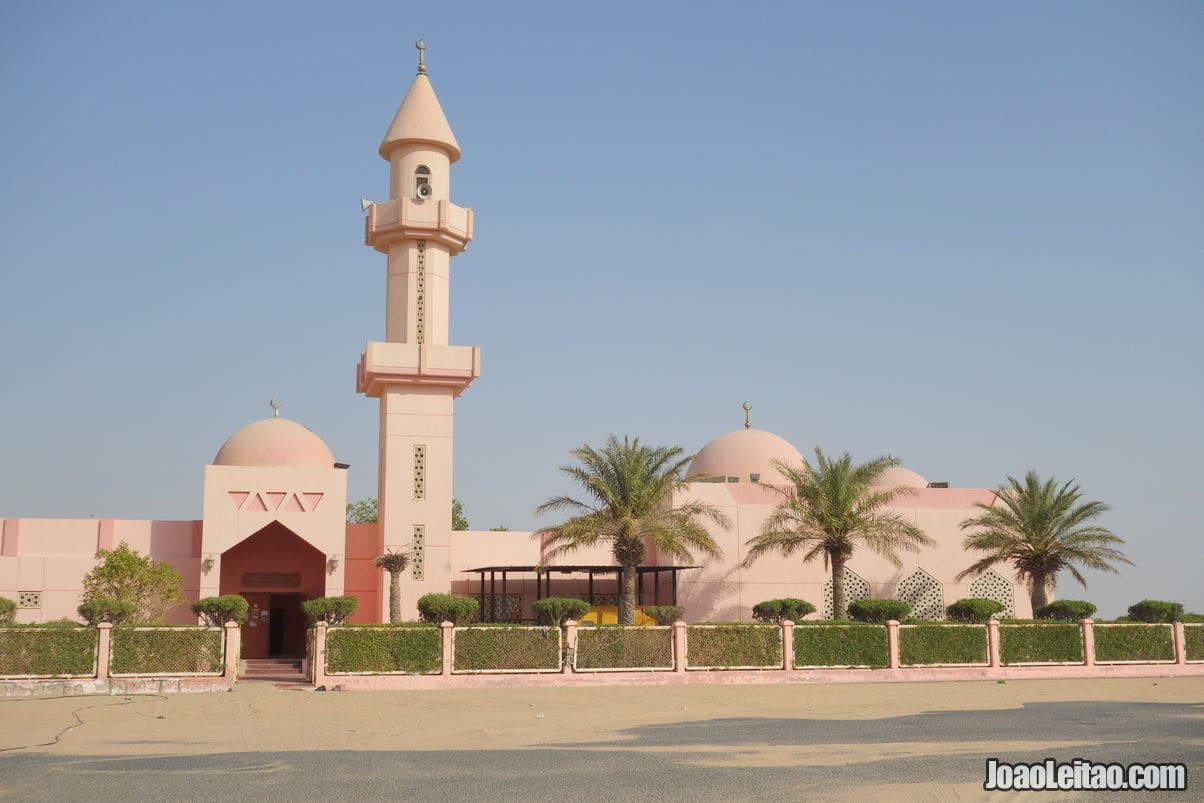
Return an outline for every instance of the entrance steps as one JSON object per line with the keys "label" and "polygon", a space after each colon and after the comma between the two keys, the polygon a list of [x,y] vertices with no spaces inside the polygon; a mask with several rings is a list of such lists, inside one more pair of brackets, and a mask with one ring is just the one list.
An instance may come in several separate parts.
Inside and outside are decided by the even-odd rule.
{"label": "entrance steps", "polygon": [[307,679],[302,670],[302,662],[300,658],[287,657],[269,658],[245,659],[246,668],[239,679],[251,681],[265,681],[291,683],[306,683]]}

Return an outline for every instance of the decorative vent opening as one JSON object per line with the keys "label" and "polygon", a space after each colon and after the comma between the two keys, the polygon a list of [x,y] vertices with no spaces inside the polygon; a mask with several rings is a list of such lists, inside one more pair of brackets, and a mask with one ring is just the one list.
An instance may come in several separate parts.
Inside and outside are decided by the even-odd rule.
{"label": "decorative vent opening", "polygon": [[42,606],[42,592],[28,591],[18,592],[18,607],[22,609],[40,609]]}
{"label": "decorative vent opening", "polygon": [[425,344],[425,325],[426,321],[425,310],[425,256],[426,244],[425,240],[417,240],[417,247],[416,285],[415,292],[416,316],[416,344]]}
{"label": "decorative vent opening", "polygon": [[1015,612],[1014,585],[1004,577],[992,570],[988,570],[973,581],[969,588],[969,597],[995,600],[1004,606],[1004,610],[998,614],[996,618],[1014,618]]}
{"label": "decorative vent opening", "polygon": [[417,580],[424,580],[425,534],[425,526],[417,523],[413,528],[411,548],[411,563],[412,579]]}
{"label": "decorative vent opening", "polygon": [[946,619],[942,585],[931,575],[921,568],[917,568],[899,583],[896,593],[897,598],[912,605],[910,616],[918,619],[938,621]]}
{"label": "decorative vent opening", "polygon": [[416,444],[413,449],[413,496],[414,500],[425,500],[426,446],[422,444]]}

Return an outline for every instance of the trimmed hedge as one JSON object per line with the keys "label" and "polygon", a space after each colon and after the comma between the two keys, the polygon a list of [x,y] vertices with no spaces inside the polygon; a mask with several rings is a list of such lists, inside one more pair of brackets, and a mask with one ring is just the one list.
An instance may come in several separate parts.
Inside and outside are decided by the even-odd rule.
{"label": "trimmed hedge", "polygon": [[727,668],[731,667],[782,668],[784,664],[781,628],[776,626],[734,624],[711,626],[688,626],[687,631],[687,668]]}
{"label": "trimmed hedge", "polygon": [[808,602],[797,598],[781,598],[761,602],[754,605],[752,609],[753,618],[760,622],[780,624],[784,619],[797,623],[806,616],[816,611],[815,606]]}
{"label": "trimmed hedge", "polygon": [[94,625],[104,622],[115,624],[121,624],[132,618],[136,612],[136,606],[134,602],[127,600],[107,598],[99,598],[82,603],[77,608],[77,614],[90,625]]}
{"label": "trimmed hedge", "polygon": [[454,632],[453,672],[483,672],[517,670],[557,670],[561,668],[561,631],[555,627],[474,627],[458,629]]}
{"label": "trimmed hedge", "polygon": [[852,602],[848,606],[848,614],[852,619],[863,622],[876,623],[884,623],[890,620],[903,620],[911,610],[911,606],[907,603],[899,600],[883,599],[866,599]]}
{"label": "trimmed hedge", "polygon": [[986,664],[988,660],[987,630],[985,626],[960,626],[930,624],[899,628],[900,665],[908,666],[942,664]]}
{"label": "trimmed hedge", "polygon": [[112,631],[110,669],[113,674],[179,674],[190,673],[221,674],[223,670],[222,630],[194,626],[157,629],[141,629],[133,627],[115,627]]}
{"label": "trimmed hedge", "polygon": [[231,594],[215,597],[203,598],[192,604],[191,609],[193,613],[203,618],[209,626],[222,626],[229,621],[233,621],[241,625],[245,622],[249,612],[249,604],[245,598],[237,594]]}
{"label": "trimmed hedge", "polygon": [[1204,624],[1194,624],[1194,626],[1188,625],[1183,628],[1186,653],[1186,659],[1190,661],[1197,661],[1204,660]]}
{"label": "trimmed hedge", "polygon": [[1023,663],[1074,663],[1081,664],[1085,661],[1081,626],[1075,624],[1047,624],[1049,625],[1000,626],[1000,657],[1002,665],[1013,665]]}
{"label": "trimmed hedge", "polygon": [[464,595],[445,593],[431,593],[420,597],[417,601],[417,607],[423,621],[439,624],[443,621],[450,621],[458,625],[470,623],[476,618],[479,608],[479,603],[476,598]]}
{"label": "trimmed hedge", "polygon": [[327,631],[326,652],[326,671],[332,673],[394,673],[415,674],[438,673],[442,667],[442,634],[438,627],[423,624],[415,626],[393,625],[386,627],[363,628],[356,626],[333,628]]}
{"label": "trimmed hedge", "polygon": [[1175,602],[1152,600],[1144,600],[1133,605],[1128,608],[1128,616],[1132,621],[1146,623],[1171,623],[1180,620],[1184,612],[1182,603]]}
{"label": "trimmed hedge", "polygon": [[535,601],[532,605],[532,609],[542,624],[549,626],[559,627],[566,619],[578,620],[590,610],[590,604],[584,600],[568,598],[549,597]]}
{"label": "trimmed hedge", "polygon": [[1172,629],[1169,625],[1136,624],[1136,625],[1096,626],[1094,632],[1095,658],[1097,662],[1120,661],[1142,661],[1174,660],[1175,656]]}
{"label": "trimmed hedge", "polygon": [[996,600],[984,598],[963,598],[947,606],[946,611],[948,620],[964,623],[970,623],[983,624],[990,620],[992,616],[1002,612],[1005,606]]}
{"label": "trimmed hedge", "polygon": [[793,632],[794,667],[823,667],[866,666],[881,668],[889,666],[889,650],[887,629],[881,626],[842,623],[830,626],[818,626],[796,627]]}
{"label": "trimmed hedge", "polygon": [[601,626],[578,628],[575,666],[580,669],[639,669],[674,668],[672,630],[643,627]]}
{"label": "trimmed hedge", "polygon": [[51,677],[68,676],[93,677],[98,637],[96,629],[82,626],[68,627],[59,625],[49,626],[25,625],[0,629],[0,676],[26,675]]}
{"label": "trimmed hedge", "polygon": [[1097,612],[1097,606],[1089,602],[1080,600],[1058,600],[1038,608],[1033,615],[1038,619],[1078,622],[1083,619],[1091,618]]}
{"label": "trimmed hedge", "polygon": [[656,606],[642,606],[642,610],[645,615],[653,619],[658,625],[667,626],[671,625],[675,622],[684,618],[685,610],[684,606],[668,605],[658,605]]}

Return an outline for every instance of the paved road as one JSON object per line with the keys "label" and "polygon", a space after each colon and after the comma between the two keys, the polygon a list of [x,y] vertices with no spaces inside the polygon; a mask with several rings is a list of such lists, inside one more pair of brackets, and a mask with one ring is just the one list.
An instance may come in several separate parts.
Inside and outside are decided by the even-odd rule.
{"label": "paved road", "polygon": [[[1188,793],[1107,796],[1109,800],[1198,799],[1204,784],[1204,705],[1070,702],[1029,704],[1020,709],[936,712],[874,720],[773,719],[767,718],[719,719],[637,727],[608,742],[554,744],[534,749],[413,752],[363,751],[248,752],[173,756],[78,756],[18,751],[0,756],[0,797],[16,800],[92,801],[161,800],[249,801],[292,800],[699,800],[924,799],[974,799],[982,797],[983,766],[992,742],[1025,746],[995,756],[1002,760],[1035,762],[1050,757],[1063,760],[1183,762],[1188,765]],[[883,757],[872,760],[850,759],[846,745],[877,745]],[[1047,799],[1068,799],[1065,795],[1038,795]]]}

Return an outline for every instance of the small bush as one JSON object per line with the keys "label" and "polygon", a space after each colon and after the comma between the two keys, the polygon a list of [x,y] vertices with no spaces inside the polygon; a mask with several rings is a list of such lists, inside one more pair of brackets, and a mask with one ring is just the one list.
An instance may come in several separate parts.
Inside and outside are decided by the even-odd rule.
{"label": "small bush", "polygon": [[1000,643],[1001,661],[1003,665],[1013,665],[1023,663],[1080,663],[1084,662],[1082,632],[1079,625],[1067,623],[1023,626],[1010,626],[1004,625],[1000,627]]}
{"label": "small bush", "polygon": [[549,626],[558,627],[567,619],[578,620],[588,612],[591,606],[588,602],[578,599],[548,597],[534,602],[532,606],[534,612],[541,623]]}
{"label": "small bush", "polygon": [[655,620],[658,625],[666,626],[671,625],[675,622],[683,619],[685,612],[684,606],[666,605],[659,605],[657,606],[644,606],[642,609],[644,614]]}
{"label": "small bush", "polygon": [[779,624],[786,619],[796,623],[802,620],[806,616],[816,611],[815,606],[808,602],[795,598],[783,598],[760,602],[753,606],[753,618],[762,622]]}
{"label": "small bush", "polygon": [[687,667],[704,667],[723,668],[734,667],[779,668],[783,667],[783,648],[780,628],[761,625],[736,624],[716,626],[692,626],[687,629]]}
{"label": "small bush", "polygon": [[1097,606],[1087,601],[1075,600],[1057,600],[1041,607],[1033,613],[1037,619],[1075,622],[1093,617],[1097,610]]}
{"label": "small bush", "polygon": [[333,597],[323,597],[301,602],[302,609],[312,624],[324,622],[330,625],[339,625],[356,612],[357,602],[356,598],[349,596],[337,596]]}
{"label": "small bush", "polygon": [[898,621],[903,619],[911,612],[911,606],[907,603],[898,600],[884,599],[867,599],[853,602],[848,605],[848,612],[851,618],[862,622],[881,623],[892,620]]}
{"label": "small bush", "polygon": [[1004,605],[996,600],[981,598],[964,598],[946,607],[947,616],[949,620],[957,622],[982,624],[987,622],[994,615],[1004,611]]}
{"label": "small bush", "polygon": [[900,629],[899,637],[900,665],[969,664],[986,664],[988,660],[987,632],[985,627],[928,624]]}
{"label": "small bush", "polygon": [[17,606],[16,602],[7,598],[0,597],[0,626],[11,624],[15,621]]}
{"label": "small bush", "polygon": [[106,622],[118,625],[129,621],[135,614],[135,602],[128,600],[105,598],[99,598],[82,603],[77,609],[78,615],[91,625]]}
{"label": "small bush", "polygon": [[1184,612],[1182,603],[1152,600],[1144,600],[1129,607],[1128,616],[1132,621],[1144,623],[1171,623],[1180,620]]}
{"label": "small bush", "polygon": [[1183,623],[1194,623],[1192,624],[1204,623],[1204,615],[1196,613],[1192,613],[1185,613],[1177,620]]}
{"label": "small bush", "polygon": [[838,622],[830,626],[811,626],[794,628],[794,666],[799,667],[868,666],[876,668],[883,668],[889,665],[888,635],[885,627],[856,623]]}
{"label": "small bush", "polygon": [[223,626],[226,622],[233,621],[241,625],[245,622],[249,609],[248,601],[240,595],[233,594],[216,597],[202,598],[191,606],[192,612],[202,617],[209,626]]}
{"label": "small bush", "polygon": [[1175,656],[1172,631],[1170,627],[1145,624],[1098,627],[1094,628],[1095,659],[1099,662],[1130,661],[1140,662],[1173,660]]}
{"label": "small bush", "polygon": [[428,622],[438,624],[444,621],[450,621],[458,625],[466,624],[472,622],[478,613],[479,605],[477,599],[466,595],[443,593],[433,593],[422,596],[417,602],[417,606],[422,619]]}
{"label": "small bush", "polygon": [[459,628],[454,635],[453,672],[483,672],[515,670],[557,670],[561,668],[561,631],[554,627],[537,628],[508,626]]}
{"label": "small bush", "polygon": [[424,624],[416,626],[391,626],[367,628],[356,626],[333,629],[327,636],[326,671],[334,673],[396,673],[421,674],[439,672],[442,665],[442,635],[438,628]]}

